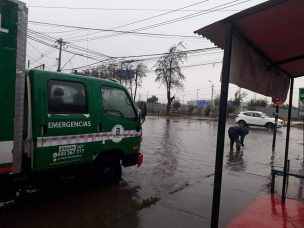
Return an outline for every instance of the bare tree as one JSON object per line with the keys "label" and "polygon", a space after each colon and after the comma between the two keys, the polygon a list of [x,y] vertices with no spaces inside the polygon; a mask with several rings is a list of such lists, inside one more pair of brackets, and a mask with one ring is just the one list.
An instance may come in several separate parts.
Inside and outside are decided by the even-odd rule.
{"label": "bare tree", "polygon": [[140,63],[136,65],[135,70],[135,75],[134,82],[135,86],[134,91],[134,96],[133,100],[136,101],[136,96],[138,87],[141,87],[143,78],[146,77],[146,72],[147,74],[148,69],[146,65],[142,63]]}
{"label": "bare tree", "polygon": [[137,90],[142,84],[142,80],[146,76],[148,69],[146,65],[142,63],[135,64],[135,60],[123,60],[125,61],[117,62],[113,61],[113,62],[104,63],[96,67],[88,69],[83,70],[81,74],[101,78],[115,80],[127,87],[129,89],[132,99],[136,100]]}
{"label": "bare tree", "polygon": [[118,64],[114,62],[107,62],[109,63],[104,63],[96,67],[92,68],[86,69],[79,73],[79,74],[91,76],[107,79],[116,80],[118,79],[117,73],[116,73],[118,68]]}
{"label": "bare tree", "polygon": [[159,58],[155,66],[155,72],[157,76],[155,80],[157,82],[158,82],[166,87],[167,93],[167,100],[166,115],[170,114],[171,105],[173,100],[174,100],[174,96],[171,96],[171,90],[175,88],[183,88],[183,82],[185,78],[184,74],[181,72],[180,63],[183,63],[187,58],[187,54],[183,51],[184,47],[182,43],[178,43],[178,44],[173,46],[170,48],[168,53],[167,53],[163,56]]}

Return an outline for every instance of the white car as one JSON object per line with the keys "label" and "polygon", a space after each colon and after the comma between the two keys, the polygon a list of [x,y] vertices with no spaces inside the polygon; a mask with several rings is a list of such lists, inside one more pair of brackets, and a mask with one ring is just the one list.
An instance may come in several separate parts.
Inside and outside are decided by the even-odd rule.
{"label": "white car", "polygon": [[[235,121],[237,123],[241,126],[260,126],[265,127],[269,129],[274,129],[275,125],[275,118],[270,117],[266,114],[262,112],[256,111],[245,111],[239,113],[236,118]],[[280,118],[279,120],[278,118],[277,127],[281,127],[283,126],[283,122]]]}

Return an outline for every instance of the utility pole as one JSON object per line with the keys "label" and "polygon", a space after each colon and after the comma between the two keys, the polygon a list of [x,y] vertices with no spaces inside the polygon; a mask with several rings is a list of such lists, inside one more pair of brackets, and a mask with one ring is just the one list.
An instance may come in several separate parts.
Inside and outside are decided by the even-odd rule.
{"label": "utility pole", "polygon": [[211,95],[210,108],[210,115],[213,116],[213,97],[214,89],[214,85],[210,79],[209,81],[211,84],[212,91]]}
{"label": "utility pole", "polygon": [[197,102],[198,100],[198,93],[200,89],[197,89]]}
{"label": "utility pole", "polygon": [[149,91],[147,91],[147,102],[148,104],[148,99]]}
{"label": "utility pole", "polygon": [[280,106],[276,105],[275,118],[275,125],[273,134],[273,138],[272,149],[274,152],[275,148],[276,139],[277,129],[277,125],[278,119],[279,107]]}
{"label": "utility pole", "polygon": [[238,92],[238,97],[235,98],[238,99],[239,103],[238,107],[237,105],[238,109],[237,107],[237,113],[241,112],[240,111],[241,103],[241,87],[240,86],[238,90],[237,94]]}
{"label": "utility pole", "polygon": [[58,67],[57,72],[61,72],[61,63],[62,49],[63,45],[67,44],[66,43],[66,41],[65,43],[61,37],[60,39],[56,40],[56,43],[60,44],[59,45],[59,54],[58,63]]}

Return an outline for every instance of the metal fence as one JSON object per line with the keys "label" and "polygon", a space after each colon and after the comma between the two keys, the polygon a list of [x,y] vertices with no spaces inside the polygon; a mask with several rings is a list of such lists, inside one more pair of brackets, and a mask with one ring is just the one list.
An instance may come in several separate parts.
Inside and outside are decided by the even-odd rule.
{"label": "metal fence", "polygon": [[[213,107],[211,111],[209,106],[207,105],[201,106],[184,104],[180,104],[182,105],[177,109],[171,108],[170,114],[174,115],[195,116],[210,116],[217,117],[218,115],[218,107]],[[275,107],[273,106],[269,106],[263,107],[256,106],[252,107],[239,107],[238,111],[234,111],[230,113],[227,113],[227,116],[235,117],[239,112],[240,111],[260,111],[265,113],[270,116],[273,116],[273,113],[275,113]],[[166,112],[166,104],[156,103],[147,103],[148,111],[148,115],[157,116],[164,116]],[[282,119],[287,119],[288,111],[288,107],[280,107],[279,112],[279,117]],[[291,117],[294,119],[300,119],[298,116],[298,108],[293,107],[292,110]]]}

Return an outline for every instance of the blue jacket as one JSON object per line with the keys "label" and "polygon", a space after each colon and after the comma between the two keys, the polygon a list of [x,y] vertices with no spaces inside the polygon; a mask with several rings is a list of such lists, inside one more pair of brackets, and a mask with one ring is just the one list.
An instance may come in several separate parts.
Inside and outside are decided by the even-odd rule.
{"label": "blue jacket", "polygon": [[230,127],[228,131],[230,137],[231,135],[233,138],[236,137],[241,137],[240,143],[241,142],[243,144],[244,139],[247,134],[248,134],[248,130],[246,128],[237,126],[232,126],[234,127]]}

